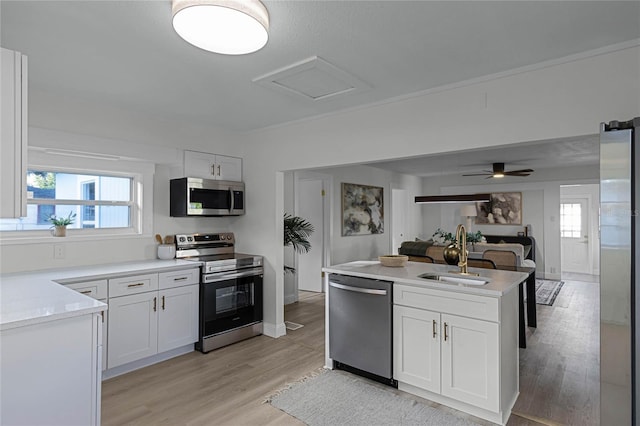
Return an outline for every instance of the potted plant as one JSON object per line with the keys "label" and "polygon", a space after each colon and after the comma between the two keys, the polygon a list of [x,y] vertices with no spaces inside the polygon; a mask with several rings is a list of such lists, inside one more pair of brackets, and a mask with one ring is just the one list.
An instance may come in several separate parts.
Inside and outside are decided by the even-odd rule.
{"label": "potted plant", "polygon": [[76,212],[70,211],[67,217],[59,217],[55,215],[51,215],[48,220],[52,223],[52,235],[55,237],[66,237],[66,227],[74,223],[76,216]]}
{"label": "potted plant", "polygon": [[[292,246],[295,251],[300,254],[309,252],[311,248],[311,245],[308,239],[314,230],[313,225],[302,218],[297,216],[292,216],[286,213],[284,214],[284,247]],[[295,273],[295,268],[284,265],[285,272]]]}

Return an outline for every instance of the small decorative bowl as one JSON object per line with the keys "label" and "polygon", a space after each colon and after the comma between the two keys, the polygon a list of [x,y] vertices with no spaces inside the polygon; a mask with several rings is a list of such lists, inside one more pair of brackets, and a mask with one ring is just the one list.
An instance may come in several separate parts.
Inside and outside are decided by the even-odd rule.
{"label": "small decorative bowl", "polygon": [[392,267],[401,267],[405,266],[408,260],[408,256],[404,255],[382,255],[384,256],[379,256],[379,260],[383,266]]}

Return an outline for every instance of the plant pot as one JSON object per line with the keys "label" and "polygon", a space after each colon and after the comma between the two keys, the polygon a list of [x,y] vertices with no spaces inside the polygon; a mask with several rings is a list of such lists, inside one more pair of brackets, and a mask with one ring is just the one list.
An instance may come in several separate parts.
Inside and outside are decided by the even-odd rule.
{"label": "plant pot", "polygon": [[66,226],[54,226],[51,232],[54,237],[66,237]]}

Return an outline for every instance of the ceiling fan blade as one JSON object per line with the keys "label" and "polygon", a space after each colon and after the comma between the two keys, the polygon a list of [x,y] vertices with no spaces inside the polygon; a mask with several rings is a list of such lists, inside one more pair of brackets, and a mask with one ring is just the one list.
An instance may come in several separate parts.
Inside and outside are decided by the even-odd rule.
{"label": "ceiling fan blade", "polygon": [[530,173],[514,172],[505,172],[504,174],[507,176],[516,176],[525,177],[530,176]]}
{"label": "ceiling fan blade", "polygon": [[505,173],[531,173],[535,171],[532,169],[521,169],[519,170],[515,170],[507,172]]}

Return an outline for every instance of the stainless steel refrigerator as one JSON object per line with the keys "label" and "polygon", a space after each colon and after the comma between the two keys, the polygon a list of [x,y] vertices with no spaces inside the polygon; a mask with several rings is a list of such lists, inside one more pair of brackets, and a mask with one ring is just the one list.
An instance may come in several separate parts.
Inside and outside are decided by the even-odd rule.
{"label": "stainless steel refrigerator", "polygon": [[640,294],[637,272],[637,266],[640,262],[638,243],[640,239],[640,226],[638,219],[640,196],[640,116],[629,121],[602,123],[600,131],[600,226],[601,233],[600,264],[600,391],[601,425],[636,425],[640,420],[639,408],[640,371]]}

